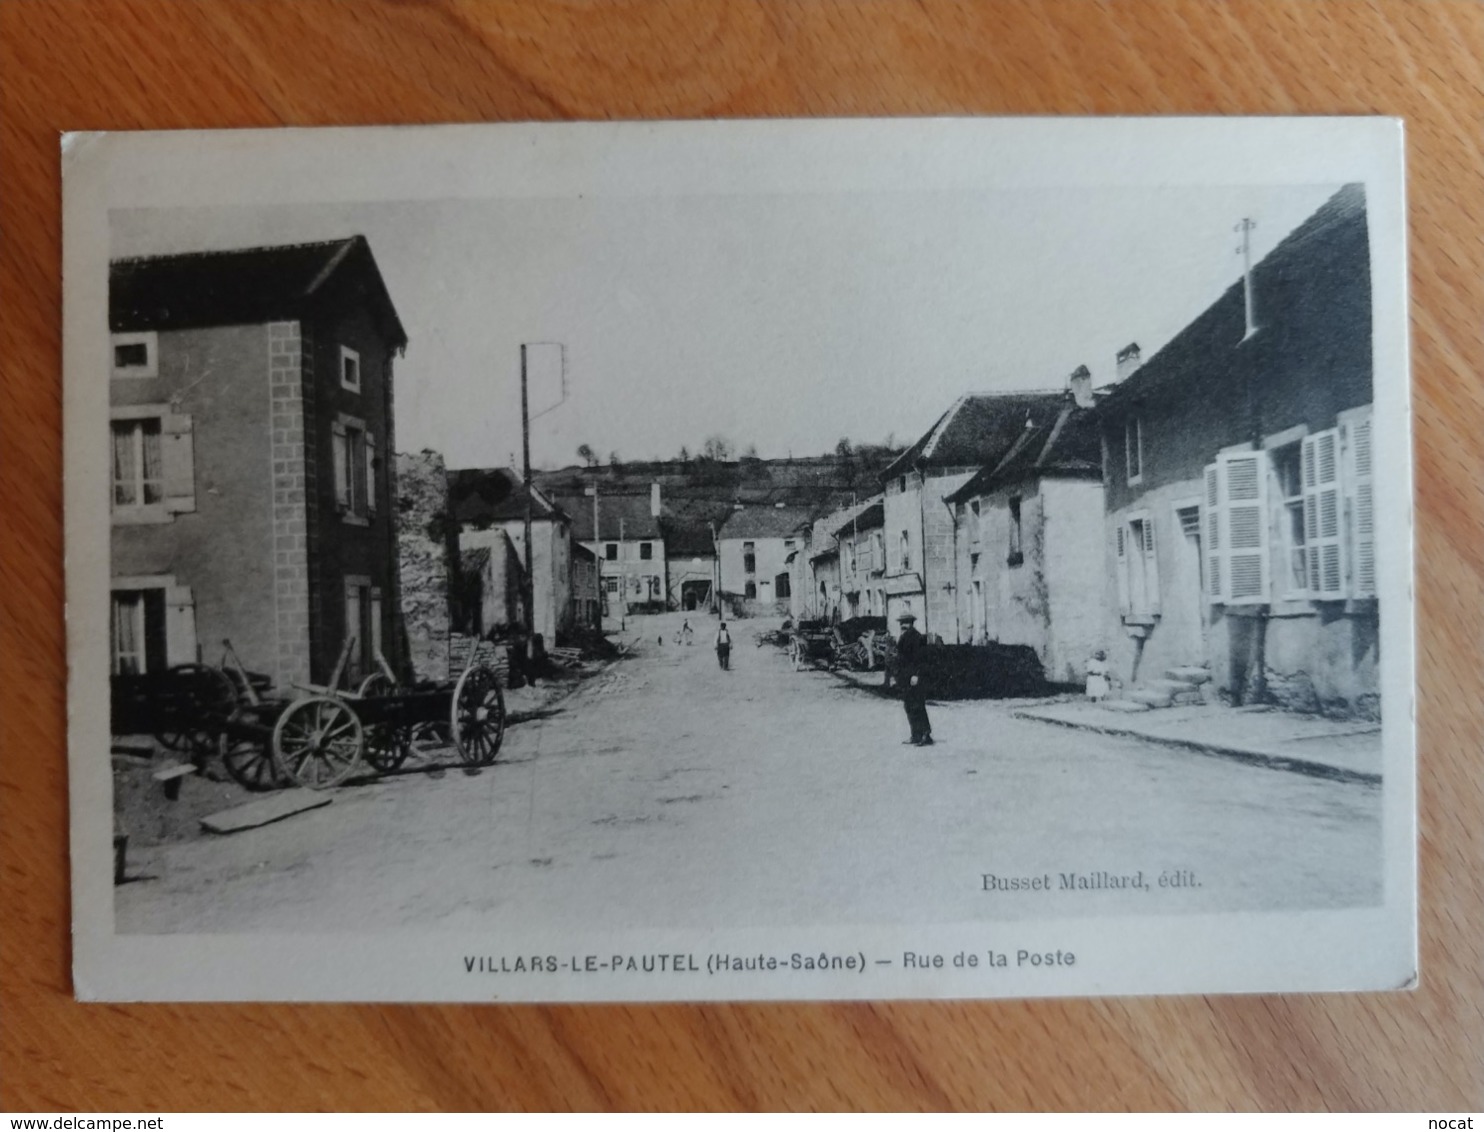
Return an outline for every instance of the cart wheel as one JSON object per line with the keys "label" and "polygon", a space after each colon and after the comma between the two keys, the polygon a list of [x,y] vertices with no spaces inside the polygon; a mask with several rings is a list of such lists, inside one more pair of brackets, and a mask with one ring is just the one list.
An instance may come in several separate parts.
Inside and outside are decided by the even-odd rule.
{"label": "cart wheel", "polygon": [[330,696],[316,695],[303,698],[290,705],[278,718],[273,733],[273,752],[275,761],[283,773],[299,785],[313,789],[329,788],[343,782],[357,768],[363,748],[364,732],[359,718],[347,702]]}
{"label": "cart wheel", "polygon": [[227,732],[218,737],[218,748],[223,765],[233,779],[250,791],[259,792],[277,788],[281,783],[280,774],[269,752],[259,739],[234,737]]}
{"label": "cart wheel", "polygon": [[206,665],[193,663],[173,666],[165,674],[178,686],[186,690],[191,705],[187,709],[175,708],[169,725],[153,737],[169,750],[187,756],[200,768],[218,747],[219,729],[202,725],[229,716],[236,706],[237,698],[236,688],[228,676],[219,669]]}
{"label": "cart wheel", "polygon": [[505,723],[505,705],[495,672],[483,664],[467,670],[459,679],[452,696],[450,716],[453,741],[463,762],[471,766],[487,765],[494,762],[502,742]]}
{"label": "cart wheel", "polygon": [[409,756],[412,748],[412,731],[410,727],[391,724],[375,724],[365,728],[364,759],[371,767],[382,773],[391,773],[400,768]]}

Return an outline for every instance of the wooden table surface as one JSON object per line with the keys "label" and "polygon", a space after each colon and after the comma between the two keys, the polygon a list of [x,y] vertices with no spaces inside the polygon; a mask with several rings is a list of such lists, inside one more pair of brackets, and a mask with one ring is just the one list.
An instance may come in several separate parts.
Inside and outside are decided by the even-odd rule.
{"label": "wooden table surface", "polygon": [[[801,0],[795,3],[337,3],[324,0],[201,0],[193,2],[10,0],[0,5],[0,488],[5,528],[0,540],[0,806],[0,1108],[50,1111],[323,1108],[1388,1108],[1450,1110],[1484,1107],[1482,701],[1484,421],[1484,4],[1326,1],[964,3]],[[1413,994],[929,1004],[504,1007],[81,1006],[71,1000],[68,933],[60,426],[59,131],[73,130],[551,119],[1048,113],[1053,114],[1385,114],[1405,117],[1409,136],[1420,644],[1421,988]]]}

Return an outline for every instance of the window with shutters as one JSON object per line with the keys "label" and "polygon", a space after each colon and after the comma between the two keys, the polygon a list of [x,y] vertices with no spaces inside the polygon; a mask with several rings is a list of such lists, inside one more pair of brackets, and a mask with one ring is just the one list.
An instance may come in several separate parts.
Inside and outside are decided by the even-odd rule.
{"label": "window with shutters", "polygon": [[1340,415],[1339,430],[1344,460],[1346,541],[1350,571],[1349,594],[1354,599],[1371,599],[1377,596],[1377,571],[1374,524],[1372,407],[1367,406]]}
{"label": "window with shutters", "polygon": [[1309,596],[1314,600],[1339,600],[1347,596],[1342,523],[1343,500],[1342,495],[1339,429],[1330,429],[1305,437],[1302,443],[1302,465],[1305,539],[1306,540]]}
{"label": "window with shutters", "polygon": [[1205,543],[1209,602],[1232,605],[1266,604],[1269,600],[1270,579],[1269,558],[1269,524],[1266,506],[1268,474],[1266,451],[1251,451],[1222,454],[1205,472],[1206,494]]}
{"label": "window with shutters", "polygon": [[1278,538],[1274,542],[1272,569],[1278,584],[1278,592],[1286,599],[1302,599],[1308,595],[1308,571],[1304,492],[1302,466],[1302,441],[1269,449],[1272,472],[1272,482],[1277,491],[1275,518]]}
{"label": "window with shutters", "polygon": [[117,577],[112,580],[110,634],[112,673],[123,675],[159,672],[171,666],[196,662],[198,658],[193,595],[189,586],[176,585],[174,575],[153,575],[140,577]]}
{"label": "window with shutters", "polygon": [[117,406],[110,413],[111,507],[114,524],[170,522],[179,514],[196,511],[192,416],[170,411],[169,405]]}
{"label": "window with shutters", "polygon": [[1155,525],[1149,512],[1135,512],[1122,521],[1114,529],[1115,565],[1120,611],[1126,620],[1135,623],[1150,621],[1159,614],[1161,606]]}
{"label": "window with shutters", "polygon": [[376,511],[376,440],[367,430],[363,421],[341,414],[332,424],[333,465],[337,508],[346,522],[363,526]]}

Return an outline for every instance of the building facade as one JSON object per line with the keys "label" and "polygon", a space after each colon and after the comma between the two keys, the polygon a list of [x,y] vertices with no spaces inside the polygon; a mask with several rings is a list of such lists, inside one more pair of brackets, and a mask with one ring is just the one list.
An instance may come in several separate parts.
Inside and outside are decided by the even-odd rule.
{"label": "building facade", "polygon": [[1104,531],[1110,659],[1116,672],[1134,683],[1179,666],[1208,666],[1213,687],[1230,703],[1270,702],[1301,710],[1373,718],[1379,714],[1379,646],[1371,444],[1372,366],[1368,236],[1363,188],[1347,185],[1252,269],[1248,287],[1241,280],[1108,395],[1101,408],[1107,506]]}
{"label": "building facade", "polygon": [[1034,648],[1050,683],[1077,683],[1103,635],[1104,569],[1102,550],[1103,493],[1099,426],[1093,406],[1090,376],[1084,367],[1075,373],[1062,405],[1029,412],[1026,425],[997,463],[985,467],[949,498],[957,523],[956,611],[951,636],[947,627],[942,630],[945,639],[974,644],[1023,644]]}
{"label": "building facade", "polygon": [[[465,469],[453,473],[451,488],[453,514],[459,526],[460,554],[481,547],[493,547],[501,534],[508,539],[529,579],[532,595],[532,631],[551,644],[571,630],[574,622],[572,586],[572,547],[571,522],[566,513],[536,487],[527,490],[514,473],[505,469]],[[528,554],[525,531],[528,512],[531,519],[531,548]]]}
{"label": "building facade", "polygon": [[748,615],[789,615],[793,602],[793,579],[788,558],[803,546],[814,517],[810,509],[783,505],[770,506],[739,506],[718,530],[718,569],[721,592],[725,599]]}
{"label": "building facade", "polygon": [[1058,411],[1064,394],[1055,390],[967,395],[958,399],[936,424],[883,471],[883,548],[886,560],[879,589],[885,592],[886,614],[893,624],[902,613],[911,612],[918,618],[918,630],[953,643],[962,630],[958,619],[956,525],[949,497],[987,465],[994,465],[1013,444],[1030,419]]}
{"label": "building facade", "polygon": [[574,538],[594,554],[597,561],[604,614],[615,617],[640,612],[659,612],[667,607],[668,580],[665,534],[660,525],[661,497],[656,483],[647,495],[629,494],[599,494],[561,498],[572,519]]}
{"label": "building facade", "polygon": [[110,437],[112,472],[112,655],[114,672],[145,672],[208,659],[228,638],[247,667],[272,674],[277,685],[326,681],[348,637],[350,678],[374,670],[377,652],[399,667],[397,552],[392,501],[395,495],[393,362],[408,340],[364,236],[332,242],[117,260],[110,270]]}

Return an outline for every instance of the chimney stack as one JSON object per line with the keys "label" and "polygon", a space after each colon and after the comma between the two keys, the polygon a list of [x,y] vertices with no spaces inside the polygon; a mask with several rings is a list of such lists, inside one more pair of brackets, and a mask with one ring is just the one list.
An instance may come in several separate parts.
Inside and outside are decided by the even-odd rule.
{"label": "chimney stack", "polygon": [[661,489],[660,484],[656,481],[652,481],[650,497],[650,508],[652,517],[658,519],[661,514]]}
{"label": "chimney stack", "polygon": [[1068,388],[1074,402],[1078,407],[1089,408],[1093,406],[1092,376],[1086,365],[1080,365],[1068,378]]}
{"label": "chimney stack", "polygon": [[1134,373],[1141,365],[1141,351],[1137,342],[1132,342],[1116,353],[1116,380],[1121,382]]}

